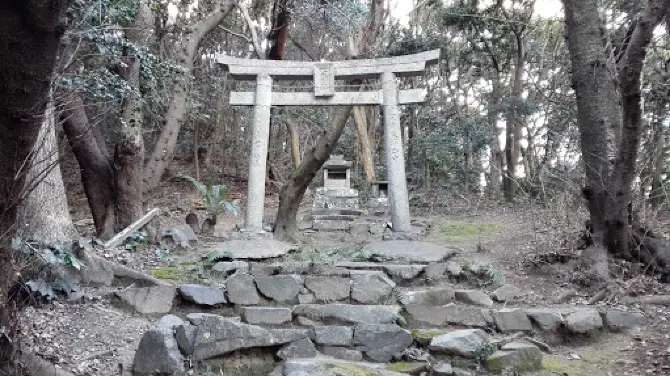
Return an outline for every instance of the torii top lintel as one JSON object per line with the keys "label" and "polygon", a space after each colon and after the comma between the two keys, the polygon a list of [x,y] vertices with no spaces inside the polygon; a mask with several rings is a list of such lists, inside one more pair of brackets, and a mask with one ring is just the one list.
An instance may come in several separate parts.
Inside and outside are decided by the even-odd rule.
{"label": "torii top lintel", "polygon": [[440,49],[415,54],[386,58],[329,62],[294,61],[286,60],[266,60],[238,58],[219,54],[216,58],[217,63],[223,66],[235,78],[241,80],[255,80],[259,74],[268,74],[277,80],[312,80],[320,66],[326,65],[334,74],[334,79],[375,78],[386,72],[390,72],[401,77],[416,76],[422,74],[428,65],[437,64],[440,54]]}

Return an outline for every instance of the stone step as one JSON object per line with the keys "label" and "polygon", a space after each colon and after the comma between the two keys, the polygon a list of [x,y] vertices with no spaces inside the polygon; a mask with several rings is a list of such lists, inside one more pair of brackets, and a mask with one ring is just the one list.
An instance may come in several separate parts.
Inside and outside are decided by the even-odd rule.
{"label": "stone step", "polygon": [[332,209],[314,209],[311,213],[313,217],[322,216],[334,215],[353,216],[361,216],[365,211],[358,209],[338,209],[334,208]]}
{"label": "stone step", "polygon": [[322,215],[315,215],[313,216],[313,220],[314,222],[321,221],[350,221],[350,222],[355,220],[359,217],[355,215],[333,214],[326,214]]}
{"label": "stone step", "polygon": [[[135,358],[134,371],[139,374],[184,372],[183,361],[187,356],[204,365],[221,364],[229,360],[236,361],[250,352],[267,360],[268,370],[259,374],[267,374],[275,365],[275,357],[286,361],[271,374],[329,375],[322,366],[326,363],[333,367],[346,366],[343,370],[364,369],[371,375],[396,375],[388,372],[414,370],[421,372],[428,364],[404,363],[379,364],[391,362],[397,354],[422,354],[455,356],[466,362],[483,362],[490,371],[499,372],[510,367],[522,371],[533,371],[540,368],[542,357],[541,348],[548,352],[548,345],[533,338],[533,331],[563,331],[562,335],[569,334],[582,336],[606,329],[618,331],[643,325],[644,315],[616,310],[572,307],[556,309],[509,309],[491,310],[453,306],[433,307],[423,312],[416,306],[406,306],[407,314],[413,320],[422,317],[433,324],[449,324],[450,328],[421,328],[410,330],[400,325],[401,307],[384,305],[302,304],[290,309],[261,307],[244,307],[242,317],[225,317],[208,313],[194,313],[186,315],[186,320],[173,315],[164,316],[142,336]],[[290,318],[303,322],[303,327],[277,327]],[[493,351],[482,360],[482,348]],[[483,328],[453,329],[458,326],[480,326]],[[509,335],[513,332],[525,332],[526,336]],[[450,371],[451,367],[440,365],[440,370]],[[481,329],[499,329],[490,334]],[[262,317],[272,322],[264,326]],[[374,363],[356,363],[363,360]]]}

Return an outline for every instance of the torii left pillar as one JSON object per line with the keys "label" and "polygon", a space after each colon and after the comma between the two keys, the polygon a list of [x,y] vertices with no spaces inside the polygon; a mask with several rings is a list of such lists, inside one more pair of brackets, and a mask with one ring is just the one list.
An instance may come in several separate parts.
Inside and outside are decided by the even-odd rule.
{"label": "torii left pillar", "polygon": [[256,81],[256,86],[254,110],[254,117],[252,129],[252,140],[251,151],[249,161],[249,172],[247,200],[245,222],[245,230],[252,232],[259,232],[263,231],[262,221],[264,214],[265,184],[269,132],[270,126],[272,91],[272,77],[268,74],[258,74]]}

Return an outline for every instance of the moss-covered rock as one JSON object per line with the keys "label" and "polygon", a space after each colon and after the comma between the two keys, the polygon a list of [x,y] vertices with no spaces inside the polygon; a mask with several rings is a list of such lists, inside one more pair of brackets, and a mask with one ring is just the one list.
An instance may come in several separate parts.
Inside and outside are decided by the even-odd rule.
{"label": "moss-covered rock", "polygon": [[514,342],[504,346],[500,351],[497,351],[486,359],[486,366],[489,371],[496,373],[511,369],[522,372],[527,371],[535,371],[542,368],[542,354],[539,348],[530,344],[519,342]]}
{"label": "moss-covered rock", "polygon": [[405,373],[412,375],[418,375],[426,370],[426,363],[418,362],[395,362],[387,365],[386,369],[390,371]]}

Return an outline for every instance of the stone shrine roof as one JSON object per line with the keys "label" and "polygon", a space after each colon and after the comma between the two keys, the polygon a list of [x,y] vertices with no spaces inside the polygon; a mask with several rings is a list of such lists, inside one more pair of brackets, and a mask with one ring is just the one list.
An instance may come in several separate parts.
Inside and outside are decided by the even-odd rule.
{"label": "stone shrine roof", "polygon": [[343,169],[349,169],[351,166],[351,162],[344,160],[343,156],[341,155],[331,155],[328,161],[325,162],[324,167],[326,169],[334,170]]}

